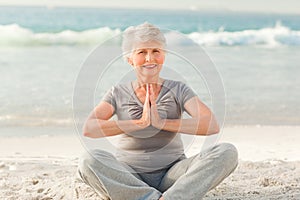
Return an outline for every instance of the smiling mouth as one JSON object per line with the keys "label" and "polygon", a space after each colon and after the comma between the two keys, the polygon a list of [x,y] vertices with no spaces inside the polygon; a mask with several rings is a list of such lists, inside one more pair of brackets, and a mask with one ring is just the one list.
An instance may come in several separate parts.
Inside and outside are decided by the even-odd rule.
{"label": "smiling mouth", "polygon": [[144,68],[148,69],[152,69],[158,66],[155,64],[151,64],[153,65],[143,65]]}

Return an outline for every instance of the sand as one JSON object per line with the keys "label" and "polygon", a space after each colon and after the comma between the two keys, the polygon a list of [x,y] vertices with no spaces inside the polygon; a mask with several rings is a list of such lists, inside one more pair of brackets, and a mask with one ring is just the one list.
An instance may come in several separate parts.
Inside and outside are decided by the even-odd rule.
{"label": "sand", "polygon": [[[239,165],[235,172],[217,187],[209,192],[204,199],[283,199],[300,199],[300,152],[299,148],[300,134],[300,127],[233,127],[224,129],[219,142],[231,142],[239,149]],[[1,137],[0,144],[0,199],[45,199],[79,199],[96,200],[101,199],[94,191],[79,180],[76,174],[78,159],[79,155],[84,149],[76,134],[59,136],[25,137]],[[197,149],[197,143],[199,148],[199,140],[189,147],[188,154],[196,153]]]}

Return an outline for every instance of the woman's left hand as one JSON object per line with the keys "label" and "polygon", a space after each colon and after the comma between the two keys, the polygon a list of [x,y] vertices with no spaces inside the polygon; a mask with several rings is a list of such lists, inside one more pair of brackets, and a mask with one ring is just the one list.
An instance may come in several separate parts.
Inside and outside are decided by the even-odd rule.
{"label": "woman's left hand", "polygon": [[156,97],[154,89],[152,84],[150,84],[149,89],[149,94],[151,106],[150,105],[150,109],[151,115],[150,113],[151,119],[151,125],[156,128],[161,130],[163,127],[164,123],[162,119],[160,118],[157,107],[156,102]]}

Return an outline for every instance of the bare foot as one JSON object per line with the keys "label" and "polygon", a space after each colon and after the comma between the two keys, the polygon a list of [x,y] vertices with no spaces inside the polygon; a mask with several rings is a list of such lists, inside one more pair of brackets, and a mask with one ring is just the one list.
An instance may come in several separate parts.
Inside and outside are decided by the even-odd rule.
{"label": "bare foot", "polygon": [[164,200],[163,196],[158,200]]}

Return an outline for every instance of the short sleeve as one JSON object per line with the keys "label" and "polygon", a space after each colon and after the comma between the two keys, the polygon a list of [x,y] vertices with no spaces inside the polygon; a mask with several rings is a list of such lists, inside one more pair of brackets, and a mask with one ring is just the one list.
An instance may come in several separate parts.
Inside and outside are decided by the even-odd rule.
{"label": "short sleeve", "polygon": [[115,87],[112,87],[112,88],[108,90],[104,96],[103,95],[102,101],[104,101],[112,105],[113,106],[115,111],[116,111],[116,102],[115,95],[116,91]]}
{"label": "short sleeve", "polygon": [[185,103],[190,99],[195,96],[196,96],[196,93],[188,86],[184,83],[181,83],[179,88],[179,92],[178,94],[180,99],[181,107],[184,108]]}

